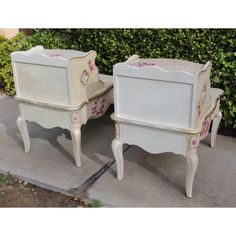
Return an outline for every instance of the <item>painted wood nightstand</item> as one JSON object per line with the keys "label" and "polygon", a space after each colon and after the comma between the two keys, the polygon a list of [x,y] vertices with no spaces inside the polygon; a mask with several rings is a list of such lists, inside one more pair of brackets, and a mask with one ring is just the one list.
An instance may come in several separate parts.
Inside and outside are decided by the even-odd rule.
{"label": "painted wood nightstand", "polygon": [[113,103],[113,93],[112,76],[103,75],[98,73],[98,69],[95,64],[96,51],[84,52],[73,50],[45,49],[41,46],[37,46],[28,51],[19,51],[11,54],[12,65],[15,83],[16,93],[15,99],[19,102],[20,115],[17,120],[18,126],[24,142],[24,147],[27,154],[30,150],[30,141],[26,121],[34,121],[46,128],[59,127],[70,130],[71,135],[76,166],[81,167],[81,126],[85,124],[90,119],[94,119],[103,115],[106,111],[109,105]]}
{"label": "painted wood nightstand", "polygon": [[185,156],[187,161],[186,193],[188,197],[192,198],[192,188],[195,174],[198,164],[198,160],[197,149],[200,141],[208,135],[211,121],[213,121],[211,136],[211,146],[214,147],[218,128],[222,116],[219,109],[220,103],[220,98],[223,94],[223,90],[210,87],[210,80],[211,62],[208,62],[204,65],[181,60],[163,59],[141,59],[136,55],[134,55],[124,62],[116,64],[113,68],[114,88],[114,99],[115,111],[112,117],[116,123],[116,136],[112,143],[112,148],[116,162],[117,168],[117,177],[120,181],[123,177],[124,167],[124,162],[122,150],[123,143],[138,145],[145,150],[151,153],[171,152]]}

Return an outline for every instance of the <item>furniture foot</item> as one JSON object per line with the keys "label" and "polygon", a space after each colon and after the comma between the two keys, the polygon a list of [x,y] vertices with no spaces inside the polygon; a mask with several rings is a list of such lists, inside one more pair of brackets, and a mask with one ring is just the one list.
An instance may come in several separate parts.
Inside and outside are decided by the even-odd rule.
{"label": "furniture foot", "polygon": [[22,117],[18,117],[17,120],[17,125],[23,140],[25,153],[29,153],[30,151],[30,142],[29,135],[27,127],[27,123]]}
{"label": "furniture foot", "polygon": [[73,149],[75,161],[77,167],[81,167],[81,131],[80,127],[75,126],[75,127],[72,126],[70,131],[72,139]]}
{"label": "furniture foot", "polygon": [[198,165],[198,161],[197,148],[191,148],[193,149],[189,149],[187,155],[186,154],[187,165],[187,169],[186,186],[186,193],[187,197],[192,198],[192,191],[194,179],[196,171]]}
{"label": "furniture foot", "polygon": [[118,180],[122,180],[123,179],[124,167],[123,149],[123,144],[116,138],[112,141],[112,149],[114,157],[116,162],[117,170],[117,178]]}
{"label": "furniture foot", "polygon": [[214,117],[212,125],[211,136],[211,142],[210,146],[213,148],[215,147],[216,143],[216,138],[218,129],[222,116],[222,114],[220,110],[217,115]]}

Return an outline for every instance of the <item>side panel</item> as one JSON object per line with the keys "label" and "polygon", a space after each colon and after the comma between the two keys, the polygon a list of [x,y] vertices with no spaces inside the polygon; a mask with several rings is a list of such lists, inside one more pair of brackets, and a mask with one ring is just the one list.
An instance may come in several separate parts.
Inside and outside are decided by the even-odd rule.
{"label": "side panel", "polygon": [[[71,60],[70,60],[68,68],[69,85],[70,95],[70,104],[73,105],[80,103],[82,103],[88,99],[89,98],[88,89],[89,85],[95,85],[98,80],[98,69],[95,63],[96,54],[95,50],[84,57],[80,58],[75,58]],[[95,86],[95,91],[93,92],[96,92],[96,88]]]}
{"label": "side panel", "polygon": [[115,100],[115,111],[117,116],[120,117],[137,119],[141,121],[156,123],[160,123],[178,127],[191,128],[193,85],[191,84],[146,79],[127,77],[116,77],[115,78],[114,90]]}
{"label": "side panel", "polygon": [[38,65],[30,64],[26,63],[14,62],[14,74],[17,85],[16,90],[17,88],[17,95],[21,97],[45,102],[58,104],[63,105],[69,105],[69,98],[67,80],[67,69],[63,67],[58,67],[42,65]]}

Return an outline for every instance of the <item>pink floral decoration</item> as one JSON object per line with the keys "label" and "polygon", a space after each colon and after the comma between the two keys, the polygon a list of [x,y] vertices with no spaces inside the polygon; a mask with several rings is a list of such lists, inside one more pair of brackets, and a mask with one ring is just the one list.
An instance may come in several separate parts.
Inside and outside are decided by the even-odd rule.
{"label": "pink floral decoration", "polygon": [[194,148],[198,146],[199,144],[199,138],[197,136],[193,136],[190,141],[190,148]]}
{"label": "pink floral decoration", "polygon": [[90,72],[91,73],[92,73],[96,66],[90,58],[88,61],[88,65]]}
{"label": "pink floral decoration", "polygon": [[50,57],[64,57],[64,55],[62,54],[51,54]]}
{"label": "pink floral decoration", "polygon": [[133,66],[138,67],[143,67],[154,66],[155,64],[156,63],[148,62],[139,62],[135,64],[133,64]]}
{"label": "pink floral decoration", "polygon": [[197,116],[198,118],[201,114],[201,108],[199,103],[197,109],[198,113],[197,111]]}
{"label": "pink floral decoration", "polygon": [[95,118],[101,116],[103,113],[104,115],[105,109],[104,111],[105,107],[107,101],[106,98],[97,98],[94,103],[94,106],[92,108],[92,114],[91,118]]}
{"label": "pink floral decoration", "polygon": [[200,137],[204,137],[208,135],[210,127],[211,122],[211,118],[209,117],[203,124],[203,128],[200,134]]}
{"label": "pink floral decoration", "polygon": [[196,140],[192,140],[192,145],[196,145],[197,141]]}

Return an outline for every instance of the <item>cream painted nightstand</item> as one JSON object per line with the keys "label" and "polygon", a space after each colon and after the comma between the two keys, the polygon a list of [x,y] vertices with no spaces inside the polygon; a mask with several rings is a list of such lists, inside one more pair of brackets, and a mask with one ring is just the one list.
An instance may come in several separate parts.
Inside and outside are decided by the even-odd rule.
{"label": "cream painted nightstand", "polygon": [[46,128],[59,127],[70,130],[72,141],[76,166],[81,167],[81,133],[80,128],[90,119],[94,119],[102,116],[113,101],[112,77],[98,73],[98,69],[95,64],[96,51],[84,52],[73,50],[45,49],[41,46],[37,46],[28,51],[19,51],[11,54],[12,65],[14,76],[16,91],[16,99],[19,103],[20,115],[17,120],[18,126],[24,142],[25,151],[27,154],[30,150],[30,141],[26,121],[34,121]]}
{"label": "cream painted nightstand", "polygon": [[220,97],[224,92],[220,89],[215,89],[210,87],[210,80],[211,62],[208,62],[204,65],[180,60],[164,59],[140,59],[136,54],[125,62],[116,64],[113,68],[114,88],[114,99],[115,111],[112,117],[116,123],[116,136],[112,143],[112,147],[117,166],[117,177],[120,181],[123,177],[124,167],[124,162],[122,150],[123,143],[138,145],[145,150],[151,153],[171,152],[185,156],[187,161],[186,193],[188,197],[192,198],[192,188],[195,174],[198,164],[198,160],[197,149],[199,145],[199,141],[206,137],[209,131],[211,120],[213,123],[211,137],[211,147],[215,146],[217,130],[222,116],[219,109],[220,103]]}

